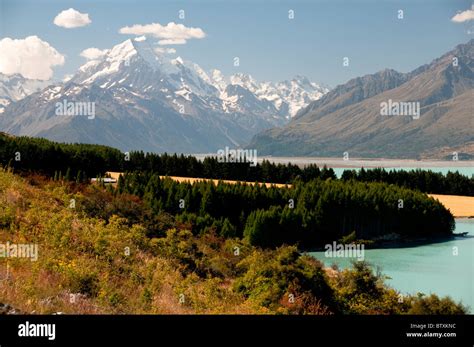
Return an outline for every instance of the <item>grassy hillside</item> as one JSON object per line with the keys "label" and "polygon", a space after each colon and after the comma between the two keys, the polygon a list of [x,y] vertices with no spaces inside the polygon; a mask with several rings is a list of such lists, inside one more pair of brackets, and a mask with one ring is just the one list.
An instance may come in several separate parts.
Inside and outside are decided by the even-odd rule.
{"label": "grassy hillside", "polygon": [[[272,250],[262,250],[237,239],[223,239],[211,231],[202,235],[193,235],[167,214],[156,215],[156,227],[163,230],[162,238],[149,235],[140,218],[134,220],[120,216],[124,210],[140,209],[142,202],[137,196],[125,195],[116,200],[105,188],[50,180],[40,176],[21,177],[0,169],[0,244],[38,244],[39,250],[37,262],[22,258],[0,258],[0,303],[8,304],[23,312],[47,314],[60,311],[66,313],[151,313],[156,314],[221,313],[346,314],[464,313],[466,309],[447,298],[417,296],[401,298],[398,292],[383,284],[383,277],[374,273],[365,263],[359,262],[350,270],[329,269],[313,258],[300,254],[296,248],[285,246]],[[91,209],[104,212],[104,217],[93,217],[87,212]]]}

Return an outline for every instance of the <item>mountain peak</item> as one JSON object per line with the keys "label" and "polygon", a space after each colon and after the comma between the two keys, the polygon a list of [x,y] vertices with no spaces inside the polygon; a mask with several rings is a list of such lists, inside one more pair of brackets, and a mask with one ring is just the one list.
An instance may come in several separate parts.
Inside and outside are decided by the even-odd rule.
{"label": "mountain peak", "polygon": [[306,76],[298,74],[293,77],[292,81],[296,81],[298,82],[310,84],[310,82],[308,78]]}
{"label": "mountain peak", "polygon": [[230,76],[230,83],[233,85],[238,85],[247,89],[254,93],[258,90],[260,86],[258,84],[253,78],[250,74],[238,73],[237,73]]}
{"label": "mountain peak", "polygon": [[113,47],[106,55],[107,58],[111,60],[118,60],[123,61],[138,53],[133,40],[132,39],[128,39],[123,42]]}
{"label": "mountain peak", "polygon": [[233,84],[248,83],[255,83],[255,81],[251,75],[250,74],[240,73],[236,73],[232,75],[231,75],[230,79]]}

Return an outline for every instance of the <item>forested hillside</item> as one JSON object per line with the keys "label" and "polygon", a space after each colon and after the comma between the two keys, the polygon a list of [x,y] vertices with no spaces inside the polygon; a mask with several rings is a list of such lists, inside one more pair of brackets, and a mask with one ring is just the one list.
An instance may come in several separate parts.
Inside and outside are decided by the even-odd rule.
{"label": "forested hillside", "polygon": [[358,239],[378,240],[394,234],[404,239],[411,239],[419,237],[450,236],[454,226],[454,218],[439,202],[422,193],[382,183],[373,183],[347,182],[329,179],[325,180],[318,179],[305,183],[296,181],[292,188],[281,188],[253,185],[220,183],[216,186],[211,182],[179,183],[169,179],[161,180],[159,174],[147,173],[126,174],[119,179],[116,193],[126,193],[136,195],[143,198],[145,206],[151,211],[152,216],[164,211],[176,216],[177,220],[184,222],[196,235],[211,229],[217,230],[220,235],[226,237],[245,237],[251,244],[266,247],[272,247],[284,244],[298,244],[302,247],[320,246],[354,232]]}
{"label": "forested hillside", "polygon": [[[24,137],[16,137],[0,133],[0,164],[24,171],[40,172],[51,177],[60,176],[70,180],[85,181],[93,177],[103,175],[108,171],[151,171],[161,175],[193,177],[259,182],[265,182],[289,184],[296,180],[307,182],[317,178],[324,179],[337,179],[334,171],[329,168],[320,168],[315,165],[309,165],[303,168],[290,164],[273,164],[266,160],[254,167],[246,163],[220,163],[217,158],[206,157],[202,162],[192,156],[161,154],[138,152],[124,153],[114,148],[98,145],[58,143],[43,139]],[[474,196],[474,178],[464,176],[456,172],[446,175],[423,170],[405,172],[401,171],[378,169],[372,169],[358,172],[347,170],[342,176],[343,180],[353,179],[366,182],[384,182],[428,193],[462,195]]]}
{"label": "forested hillside", "polygon": [[[375,272],[364,262],[355,262],[353,269],[341,270],[327,267],[312,257],[302,254],[295,246],[284,246],[274,249],[257,248],[244,239],[218,236],[221,230],[212,227],[198,235],[191,232],[186,223],[164,211],[149,215],[147,196],[142,197],[110,190],[97,185],[79,184],[32,174],[21,177],[0,168],[0,242],[37,244],[39,248],[37,260],[8,258],[8,267],[0,266],[0,300],[25,313],[48,314],[57,312],[83,314],[114,313],[153,314],[422,314],[462,314],[468,312],[466,308],[447,297],[402,294],[384,284],[384,276]],[[159,185],[183,189],[166,179]],[[195,188],[204,192],[212,188],[208,185],[200,185]],[[256,196],[271,200],[271,196],[260,192]],[[236,187],[235,191],[250,191],[248,187]],[[230,187],[220,187],[229,195]],[[333,183],[314,183],[315,187],[319,186]],[[271,190],[278,200],[277,190]],[[161,188],[159,194],[168,190]]]}

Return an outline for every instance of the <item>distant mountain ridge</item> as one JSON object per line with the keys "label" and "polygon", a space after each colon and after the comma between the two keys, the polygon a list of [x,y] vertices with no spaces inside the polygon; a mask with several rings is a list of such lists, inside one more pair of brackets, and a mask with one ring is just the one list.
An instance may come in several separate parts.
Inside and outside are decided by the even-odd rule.
{"label": "distant mountain ridge", "polygon": [[[258,82],[248,75],[238,74],[226,77],[216,69],[208,73],[198,65],[166,51],[157,49],[145,39],[129,39],[115,46],[98,59],[86,62],[68,82],[53,85],[9,105],[0,118],[0,129],[13,134],[45,137],[57,141],[93,143],[109,145],[124,150],[138,150],[195,153],[212,152],[225,146],[242,147],[259,131],[284,124],[301,108],[325,94],[328,90],[300,76],[292,80],[278,83]],[[70,117],[55,114],[55,104],[62,101],[95,103],[95,116],[93,120],[78,116]]]}
{"label": "distant mountain ridge", "polygon": [[[431,62],[408,73],[402,73],[387,69],[374,74],[356,78],[335,88],[318,100],[311,103],[303,109],[285,126],[264,131],[256,136],[250,143],[249,148],[256,148],[261,155],[289,156],[332,156],[341,157],[345,151],[352,157],[422,158],[451,158],[456,154],[459,159],[474,158],[474,122],[473,118],[474,60],[474,39],[465,44],[460,44],[456,48]],[[400,102],[418,102],[421,110],[419,119],[407,116],[381,116],[381,104],[390,100]]]}
{"label": "distant mountain ridge", "polygon": [[16,74],[8,76],[4,74],[0,73],[0,113],[4,112],[6,106],[13,102],[23,99],[25,97],[42,89],[48,85],[47,81],[34,80],[25,78],[19,74]]}

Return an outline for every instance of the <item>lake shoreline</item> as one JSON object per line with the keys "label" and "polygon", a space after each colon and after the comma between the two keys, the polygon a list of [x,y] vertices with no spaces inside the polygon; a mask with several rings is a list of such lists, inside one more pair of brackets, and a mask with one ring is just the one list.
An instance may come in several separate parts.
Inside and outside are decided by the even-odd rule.
{"label": "lake shoreline", "polygon": [[[369,250],[393,249],[412,248],[421,246],[432,245],[452,241],[461,238],[474,238],[474,236],[462,236],[454,234],[450,236],[443,236],[433,237],[429,239],[425,238],[408,239],[404,240],[382,241],[378,242],[376,241],[370,245],[364,245],[364,249]],[[307,253],[316,252],[320,252],[325,251],[325,247],[319,247],[315,248],[302,248],[300,252]],[[356,246],[363,243],[354,243]]]}
{"label": "lake shoreline", "polygon": [[[474,246],[474,220],[467,218],[457,218],[455,233],[462,233],[467,232],[467,237],[454,237],[443,240],[439,239],[435,243],[423,244],[413,244],[409,247],[383,248],[364,249],[363,260],[389,278],[387,284],[401,293],[415,294],[419,292],[428,295],[432,293],[439,295],[449,296],[455,300],[469,307],[469,312],[473,313],[474,305],[474,284],[472,280],[474,273],[472,266]],[[322,262],[327,269],[335,265],[340,269],[351,269],[353,261],[358,261],[353,257],[328,257],[322,250],[315,252],[307,252],[306,254]]]}
{"label": "lake shoreline", "polygon": [[[315,164],[321,167],[325,165],[329,168],[336,168],[357,169],[362,167],[367,168],[414,168],[412,169],[421,168],[427,169],[437,167],[451,167],[454,169],[457,167],[470,167],[474,169],[474,160],[447,160],[425,159],[421,160],[413,159],[401,159],[379,158],[350,158],[346,160],[342,157],[296,157],[258,156],[257,161],[260,163],[265,160],[277,164],[284,164],[289,163],[300,166],[303,165]],[[217,153],[210,153],[206,154],[188,154],[202,160],[206,157],[216,157]]]}
{"label": "lake shoreline", "polygon": [[[467,239],[474,238],[473,234],[464,236],[459,235],[455,232],[451,235],[437,235],[439,236],[434,235],[429,238],[416,238],[400,240],[374,241],[374,243],[370,245],[364,245],[364,249],[369,250],[394,249],[412,248],[422,246],[439,244],[442,243],[462,239]],[[304,253],[319,252],[325,251],[324,245],[323,247],[307,248],[303,248],[299,250]],[[462,217],[460,218],[455,218],[455,222],[468,222],[474,219],[470,217]]]}

